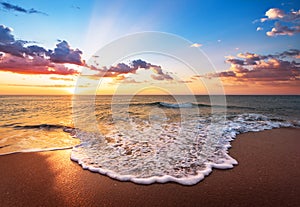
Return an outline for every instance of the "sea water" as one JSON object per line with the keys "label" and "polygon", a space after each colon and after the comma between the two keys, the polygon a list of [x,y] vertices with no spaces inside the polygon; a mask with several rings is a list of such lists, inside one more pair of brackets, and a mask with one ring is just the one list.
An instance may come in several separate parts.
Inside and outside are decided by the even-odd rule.
{"label": "sea water", "polygon": [[211,172],[213,168],[226,169],[231,168],[237,164],[236,160],[228,155],[230,144],[237,134],[282,127],[299,127],[300,113],[300,96],[238,96],[214,97],[214,101],[220,99],[220,103],[212,102],[212,97],[206,96],[85,96],[78,97],[65,96],[0,96],[0,115],[0,155],[18,152],[39,151],[72,148],[71,159],[79,163],[85,169],[107,175],[115,179],[145,184],[174,181],[186,185],[191,185],[198,182]]}

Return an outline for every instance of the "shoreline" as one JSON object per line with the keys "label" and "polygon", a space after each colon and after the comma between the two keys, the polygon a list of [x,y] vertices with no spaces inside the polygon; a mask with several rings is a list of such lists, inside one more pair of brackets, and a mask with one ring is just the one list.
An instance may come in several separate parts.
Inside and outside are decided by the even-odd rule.
{"label": "shoreline", "polygon": [[231,142],[232,146],[229,150],[229,154],[240,163],[233,168],[225,170],[213,169],[212,173],[197,184],[192,186],[185,186],[175,183],[141,185],[130,182],[123,182],[112,179],[107,176],[85,170],[77,163],[70,160],[70,150],[62,150],[39,152],[29,152],[9,154],[0,156],[0,184],[0,200],[1,206],[120,206],[198,206],[202,205],[213,206],[300,206],[300,149],[300,129],[290,128],[281,128],[257,132],[251,132],[238,135],[235,140]]}

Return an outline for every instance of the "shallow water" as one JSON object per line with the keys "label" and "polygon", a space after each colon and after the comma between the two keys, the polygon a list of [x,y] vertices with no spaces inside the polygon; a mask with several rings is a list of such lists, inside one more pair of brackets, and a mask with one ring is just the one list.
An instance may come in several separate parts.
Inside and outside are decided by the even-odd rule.
{"label": "shallow water", "polygon": [[71,158],[81,164],[83,168],[98,172],[120,180],[130,180],[134,182],[146,184],[157,182],[164,182],[173,181],[187,185],[195,184],[211,172],[213,167],[223,169],[230,168],[238,162],[227,154],[231,142],[240,133],[283,127],[299,127],[300,113],[300,96],[229,96],[225,97],[193,96],[96,96],[82,96],[78,97],[64,96],[0,96],[0,111],[1,115],[0,126],[0,154],[29,151],[40,151],[52,149],[73,148]]}

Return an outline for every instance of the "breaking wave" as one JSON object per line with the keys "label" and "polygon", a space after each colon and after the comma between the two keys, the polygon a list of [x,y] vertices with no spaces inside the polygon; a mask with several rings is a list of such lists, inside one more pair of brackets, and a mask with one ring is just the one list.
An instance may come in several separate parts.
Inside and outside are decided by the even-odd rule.
{"label": "breaking wave", "polygon": [[259,114],[242,114],[231,117],[225,121],[217,120],[212,121],[212,117],[202,118],[181,123],[174,122],[160,125],[154,125],[146,121],[135,122],[134,130],[122,131],[115,130],[104,136],[96,133],[77,131],[76,136],[81,140],[81,144],[72,149],[71,159],[78,162],[85,169],[107,175],[113,178],[123,181],[130,181],[142,184],[150,184],[156,182],[163,183],[173,181],[185,185],[191,185],[196,184],[212,171],[212,168],[225,169],[231,168],[238,163],[236,160],[228,155],[228,149],[231,147],[230,142],[235,139],[237,134],[248,132],[252,132],[281,127],[294,127],[295,125],[286,121],[279,121],[273,120],[266,116]]}

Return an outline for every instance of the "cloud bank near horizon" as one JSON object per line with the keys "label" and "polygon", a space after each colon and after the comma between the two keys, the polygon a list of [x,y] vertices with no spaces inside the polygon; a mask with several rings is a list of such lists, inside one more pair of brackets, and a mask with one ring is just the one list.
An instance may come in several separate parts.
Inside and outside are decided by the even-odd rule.
{"label": "cloud bank near horizon", "polygon": [[296,49],[291,49],[278,54],[261,55],[259,54],[247,52],[237,54],[236,57],[232,56],[226,57],[226,62],[230,64],[229,70],[221,72],[207,74],[200,77],[208,78],[212,78],[219,77],[233,84],[249,82],[250,83],[278,83],[300,83],[300,62],[298,61],[300,58],[300,50]]}
{"label": "cloud bank near horizon", "polygon": [[118,65],[108,67],[104,67],[100,68],[93,66],[88,66],[89,69],[98,73],[86,76],[93,79],[97,79],[101,77],[105,77],[116,78],[116,80],[124,80],[125,82],[132,83],[137,83],[139,82],[131,78],[129,79],[124,76],[124,75],[129,74],[136,74],[138,69],[143,70],[150,70],[155,74],[151,74],[151,79],[161,81],[165,80],[170,81],[175,79],[167,72],[164,72],[161,66],[155,65],[140,59],[139,59],[131,61],[129,64],[121,63],[116,64]]}

